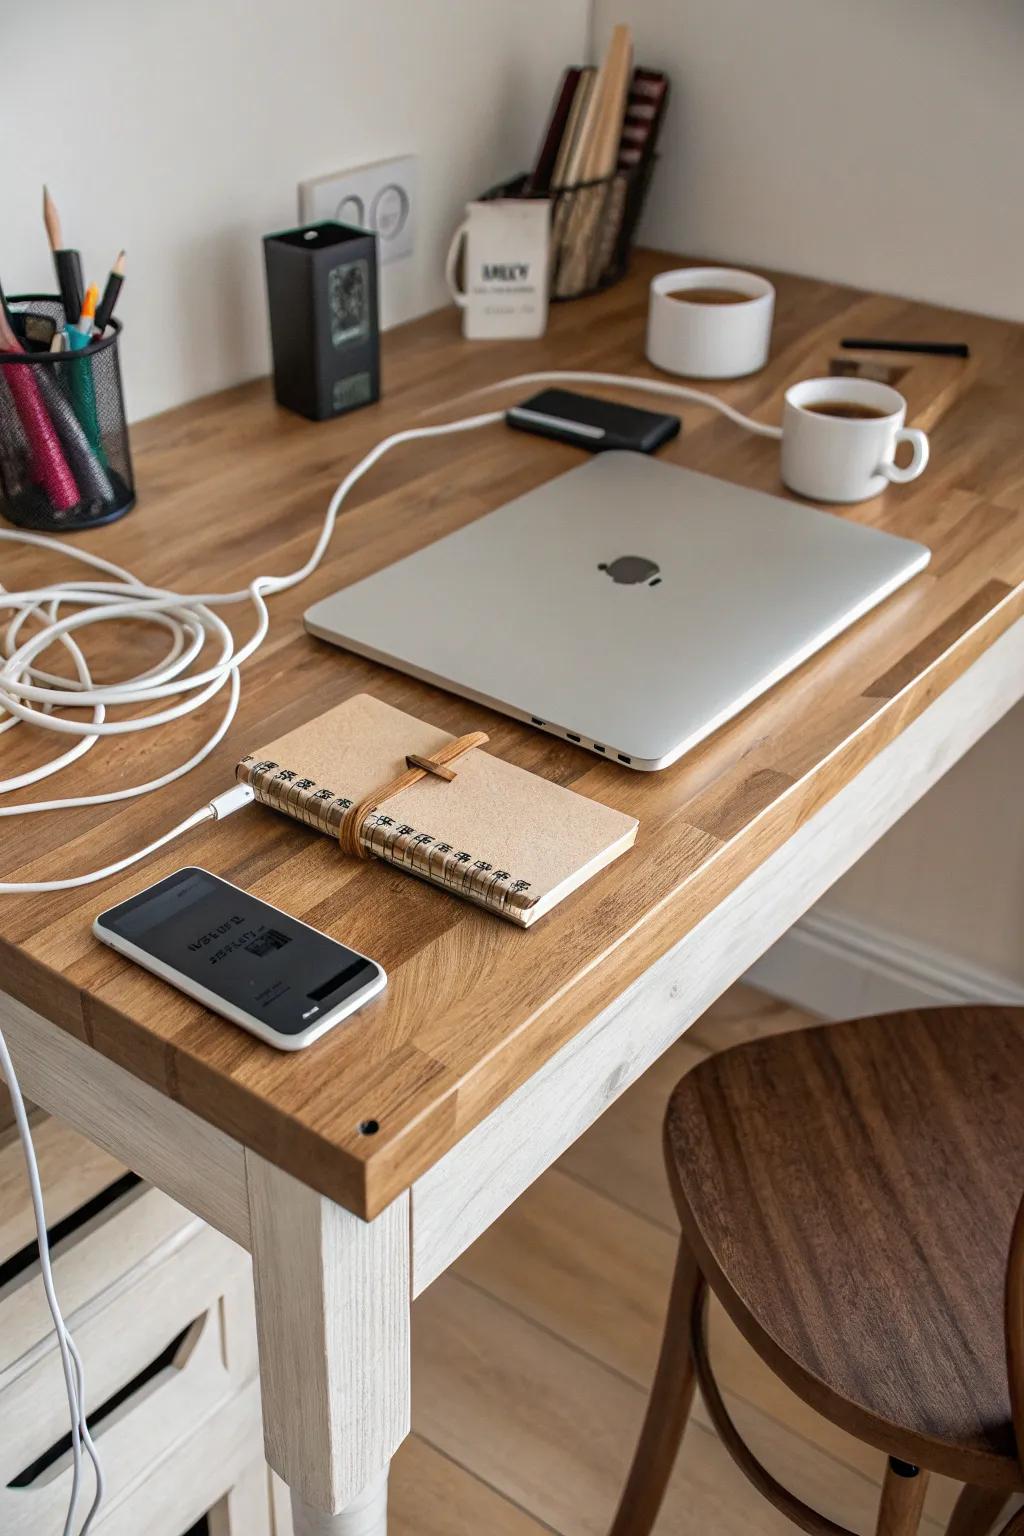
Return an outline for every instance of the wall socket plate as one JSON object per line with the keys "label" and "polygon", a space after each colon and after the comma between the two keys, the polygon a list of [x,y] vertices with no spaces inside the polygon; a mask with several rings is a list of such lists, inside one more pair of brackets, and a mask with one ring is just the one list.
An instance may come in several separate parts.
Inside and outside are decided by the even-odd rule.
{"label": "wall socket plate", "polygon": [[299,184],[299,218],[305,224],[331,220],[368,230],[378,235],[378,261],[381,266],[410,257],[413,253],[417,212],[417,183],[418,161],[417,156],[404,156],[341,172],[331,173]]}

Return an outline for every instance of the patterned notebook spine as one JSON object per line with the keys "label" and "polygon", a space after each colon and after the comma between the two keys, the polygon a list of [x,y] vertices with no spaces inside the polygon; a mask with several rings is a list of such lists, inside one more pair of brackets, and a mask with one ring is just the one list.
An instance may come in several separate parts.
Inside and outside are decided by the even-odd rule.
{"label": "patterned notebook spine", "polygon": [[[529,883],[493,865],[397,818],[374,811],[365,818],[359,835],[363,846],[371,855],[513,919],[534,905]],[[352,808],[353,800],[275,762],[248,755],[237,765],[237,777],[252,786],[257,800],[337,840],[345,816]]]}

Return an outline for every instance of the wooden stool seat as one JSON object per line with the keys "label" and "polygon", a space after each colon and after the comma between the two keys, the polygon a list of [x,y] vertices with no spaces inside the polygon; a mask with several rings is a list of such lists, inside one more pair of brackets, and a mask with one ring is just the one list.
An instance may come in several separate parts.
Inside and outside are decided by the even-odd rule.
{"label": "wooden stool seat", "polygon": [[744,1335],[783,1381],[826,1417],[888,1454],[990,1489],[1021,1487],[1007,1375],[1004,1292],[1014,1219],[1024,1186],[1024,1010],[974,1007],[904,1013],[815,1028],[745,1044],[703,1061],[679,1083],[666,1121],[666,1151],[685,1239],[702,1273]]}

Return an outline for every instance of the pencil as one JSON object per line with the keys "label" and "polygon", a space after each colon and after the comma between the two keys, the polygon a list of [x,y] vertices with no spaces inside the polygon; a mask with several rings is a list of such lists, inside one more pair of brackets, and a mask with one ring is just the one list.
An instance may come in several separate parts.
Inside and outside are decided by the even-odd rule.
{"label": "pencil", "polygon": [[110,272],[95,319],[95,327],[98,334],[103,335],[111,318],[124,282],[125,262],[126,253],[123,249],[119,254]]}
{"label": "pencil", "polygon": [[65,247],[60,216],[48,189],[44,184],[43,195],[43,215],[54,263],[67,325],[74,325],[80,315],[84,293],[84,285],[79,251]]}

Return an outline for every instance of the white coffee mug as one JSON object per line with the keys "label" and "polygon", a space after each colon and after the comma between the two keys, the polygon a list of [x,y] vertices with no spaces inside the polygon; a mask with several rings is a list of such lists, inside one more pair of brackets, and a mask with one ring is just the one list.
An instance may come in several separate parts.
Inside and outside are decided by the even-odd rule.
{"label": "white coffee mug", "polygon": [[[495,199],[467,204],[466,218],[453,235],[446,266],[446,278],[453,300],[463,309],[463,335],[470,339],[535,338],[545,333],[548,306],[550,226],[550,201],[541,199]],[[456,279],[459,254],[464,246],[464,289],[459,288]]]}
{"label": "white coffee mug", "polygon": [[[716,267],[696,267],[660,273],[650,284],[646,355],[656,367],[691,378],[720,379],[740,377],[760,370],[768,359],[774,311],[775,289],[767,279],[741,270]],[[675,296],[689,290],[711,290],[740,296],[736,302],[698,302]]]}
{"label": "white coffee mug", "polygon": [[[831,377],[795,383],[785,393],[781,454],[781,477],[789,488],[813,500],[840,503],[857,502],[879,494],[889,482],[909,482],[921,474],[929,459],[929,440],[922,430],[905,428],[906,401],[898,391],[880,382],[846,377]],[[894,462],[896,450],[902,442],[911,445],[912,459],[902,467]],[[872,415],[840,415],[827,412],[846,405]]]}

